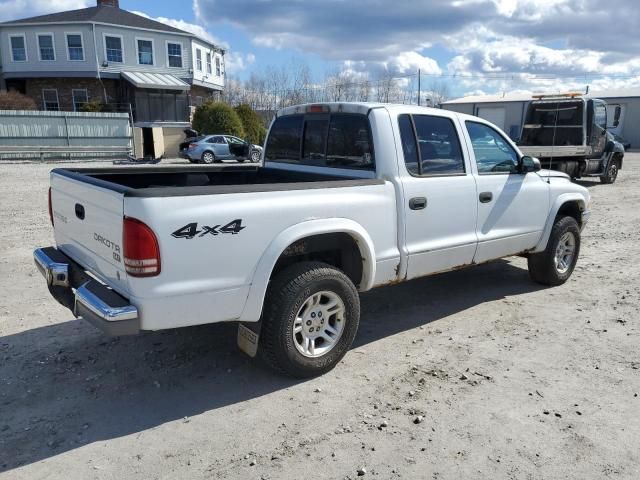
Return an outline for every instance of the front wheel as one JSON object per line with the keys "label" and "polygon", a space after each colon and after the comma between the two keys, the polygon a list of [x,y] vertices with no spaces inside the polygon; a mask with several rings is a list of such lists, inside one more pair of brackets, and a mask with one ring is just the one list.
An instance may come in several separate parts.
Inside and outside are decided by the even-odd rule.
{"label": "front wheel", "polygon": [[255,150],[251,153],[250,157],[252,162],[255,163],[259,163],[261,159],[261,155],[259,151]]}
{"label": "front wheel", "polygon": [[358,293],[352,281],[342,272],[327,264],[316,262],[302,262],[286,269],[277,275],[270,285],[265,304],[260,342],[260,352],[263,359],[276,371],[300,378],[310,377],[323,374],[335,367],[345,355],[353,342],[359,325],[360,305]]}
{"label": "front wheel", "polygon": [[604,175],[600,176],[601,183],[606,184],[613,184],[617,177],[619,169],[616,160],[611,160]]}
{"label": "front wheel", "polygon": [[555,286],[565,283],[571,275],[576,265],[580,249],[580,230],[577,222],[573,217],[566,216],[557,218],[550,235],[547,246],[544,252],[532,254],[528,258],[528,266],[530,275],[533,280],[544,285]]}

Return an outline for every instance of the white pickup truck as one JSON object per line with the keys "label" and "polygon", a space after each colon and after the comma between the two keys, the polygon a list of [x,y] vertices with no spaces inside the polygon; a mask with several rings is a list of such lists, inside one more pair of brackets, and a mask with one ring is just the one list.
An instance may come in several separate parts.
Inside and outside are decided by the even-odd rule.
{"label": "white pickup truck", "polygon": [[35,250],[35,260],[56,300],[109,334],[119,335],[225,321],[239,322],[238,343],[250,356],[259,353],[273,368],[296,377],[318,375],[334,367],[347,352],[356,334],[361,313],[358,292],[511,255],[526,255],[532,280],[549,285],[561,285],[571,275],[580,251],[580,233],[589,215],[590,193],[560,172],[540,171],[539,161],[523,155],[501,130],[481,119],[448,111],[414,106],[359,103],[329,103],[289,107],[278,112],[265,142],[264,167],[213,167],[56,169],[51,172],[50,211],[57,246]]}

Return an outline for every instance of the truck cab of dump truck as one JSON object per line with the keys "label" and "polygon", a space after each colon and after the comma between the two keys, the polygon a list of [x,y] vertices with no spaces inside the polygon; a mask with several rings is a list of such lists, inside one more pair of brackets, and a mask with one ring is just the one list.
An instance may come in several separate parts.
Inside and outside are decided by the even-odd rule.
{"label": "truck cab of dump truck", "polygon": [[609,124],[613,129],[618,125],[621,112],[619,105],[615,110],[613,119],[607,119],[607,105],[604,100],[586,97],[578,92],[558,95],[536,95],[528,105],[518,145],[523,153],[539,158],[545,167],[564,172],[574,178],[599,176],[603,183],[613,183],[622,167],[624,148],[607,129]]}

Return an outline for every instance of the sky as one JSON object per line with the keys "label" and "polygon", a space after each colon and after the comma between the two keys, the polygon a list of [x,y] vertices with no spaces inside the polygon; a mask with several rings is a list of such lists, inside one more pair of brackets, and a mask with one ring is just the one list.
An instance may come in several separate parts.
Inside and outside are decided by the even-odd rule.
{"label": "sky", "polygon": [[[452,0],[182,0],[120,0],[121,8],[140,13],[208,38],[226,49],[227,74],[241,80],[274,66],[280,67],[302,62],[309,64],[315,81],[319,82],[329,73],[346,72],[360,78],[376,79],[384,75],[404,77],[413,82],[419,68],[424,82],[446,82],[452,96],[488,93],[558,91],[589,87],[593,90],[640,87],[640,0]],[[94,0],[0,0],[0,21],[95,5]]]}

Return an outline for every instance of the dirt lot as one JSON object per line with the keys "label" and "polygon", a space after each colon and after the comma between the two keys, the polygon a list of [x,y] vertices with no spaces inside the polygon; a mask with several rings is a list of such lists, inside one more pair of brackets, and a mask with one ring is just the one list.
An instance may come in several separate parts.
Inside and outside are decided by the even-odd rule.
{"label": "dirt lot", "polygon": [[277,377],[236,350],[234,325],[215,325],[115,339],[106,337],[53,301],[32,261],[32,248],[53,243],[46,205],[49,165],[0,165],[0,478],[131,479],[238,479],[355,478],[363,466],[364,478],[449,479],[471,478],[564,479],[640,478],[640,358],[638,321],[640,310],[640,154],[628,154],[624,170],[614,186],[585,181],[593,196],[593,216],[584,234],[582,255],[572,279],[560,288],[544,289],[529,280],[524,259],[516,258],[377,290],[363,295],[361,329],[354,347],[339,367],[323,377],[304,382]]}

